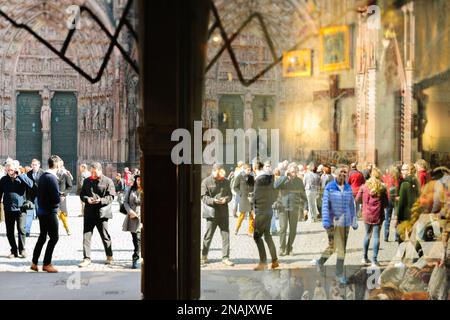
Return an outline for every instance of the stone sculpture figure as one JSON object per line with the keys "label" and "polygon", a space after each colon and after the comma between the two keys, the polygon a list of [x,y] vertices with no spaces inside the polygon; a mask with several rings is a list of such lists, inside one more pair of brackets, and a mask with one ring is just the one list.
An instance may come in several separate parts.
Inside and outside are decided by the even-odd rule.
{"label": "stone sculpture figure", "polygon": [[111,131],[113,126],[113,115],[112,108],[108,107],[107,106],[106,113],[106,121],[105,128],[107,131]]}
{"label": "stone sculpture figure", "polygon": [[85,119],[85,115],[86,111],[84,107],[82,108],[80,108],[79,123],[79,130],[80,132],[84,132],[86,130]]}
{"label": "stone sculpture figure", "polygon": [[12,129],[13,121],[13,115],[10,106],[7,105],[3,107],[3,126],[4,130],[10,130]]}
{"label": "stone sculpture figure", "polygon": [[42,131],[48,131],[50,130],[51,118],[51,109],[48,105],[44,103],[41,110],[41,115]]}
{"label": "stone sculpture figure", "polygon": [[92,113],[92,129],[94,130],[98,130],[99,128],[99,111],[97,103],[94,103]]}

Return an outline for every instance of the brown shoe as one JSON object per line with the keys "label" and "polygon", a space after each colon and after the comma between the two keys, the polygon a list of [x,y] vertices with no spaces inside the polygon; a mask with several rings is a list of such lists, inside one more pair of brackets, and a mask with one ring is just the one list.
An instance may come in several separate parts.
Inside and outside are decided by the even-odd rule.
{"label": "brown shoe", "polygon": [[256,271],[262,271],[267,269],[268,268],[267,263],[260,262],[253,270]]}
{"label": "brown shoe", "polygon": [[105,262],[105,265],[112,265],[113,261],[113,257],[111,256],[107,256],[107,258]]}
{"label": "brown shoe", "polygon": [[30,268],[32,270],[36,272],[38,272],[38,266],[35,264],[33,262]]}
{"label": "brown shoe", "polygon": [[273,260],[271,265],[271,269],[275,269],[279,267],[279,263],[278,260]]}
{"label": "brown shoe", "polygon": [[42,271],[45,271],[49,273],[56,273],[59,271],[56,269],[50,264],[51,265],[44,266],[42,267]]}

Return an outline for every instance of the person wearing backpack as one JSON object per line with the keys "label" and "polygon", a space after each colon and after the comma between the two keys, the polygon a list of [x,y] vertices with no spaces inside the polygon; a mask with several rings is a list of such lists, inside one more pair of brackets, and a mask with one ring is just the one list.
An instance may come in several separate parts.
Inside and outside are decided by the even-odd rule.
{"label": "person wearing backpack", "polygon": [[[413,205],[419,197],[420,189],[420,183],[416,177],[416,171],[415,167],[413,163],[403,164],[401,171],[402,175],[404,178],[400,186],[399,194],[398,213],[397,218],[396,229],[401,222],[411,220],[411,210]],[[397,238],[399,243],[404,242],[399,235]],[[398,229],[397,232],[398,235]]]}

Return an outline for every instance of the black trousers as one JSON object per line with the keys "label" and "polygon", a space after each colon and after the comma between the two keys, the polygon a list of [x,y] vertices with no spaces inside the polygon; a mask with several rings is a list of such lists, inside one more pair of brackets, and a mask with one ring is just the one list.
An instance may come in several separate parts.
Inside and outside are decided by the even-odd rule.
{"label": "black trousers", "polygon": [[229,230],[229,219],[228,215],[223,217],[219,217],[206,219],[207,221],[206,232],[204,236],[203,243],[202,255],[207,257],[209,250],[210,246],[217,226],[220,229],[222,238],[222,258],[229,258],[230,251]]}
{"label": "black trousers", "polygon": [[91,254],[91,240],[94,228],[97,228],[98,231],[102,240],[103,245],[105,250],[106,256],[113,256],[111,239],[110,235],[108,231],[108,219],[104,219],[89,217],[85,215],[84,218],[83,241],[83,252],[84,258],[89,258],[90,260]]}
{"label": "black trousers", "polygon": [[270,232],[271,225],[272,215],[260,214],[255,216],[255,220],[254,239],[256,243],[258,250],[260,258],[260,262],[266,263],[267,259],[266,252],[263,241],[262,236],[267,244],[273,261],[277,260],[276,248],[271,235]]}
{"label": "black trousers", "polygon": [[58,228],[59,230],[59,225],[58,218],[56,214],[49,214],[38,217],[40,226],[40,234],[35,247],[33,254],[32,262],[37,265],[43,246],[47,239],[47,234],[49,238],[44,257],[43,265],[46,266],[51,264],[53,251],[59,239]]}
{"label": "black trousers", "polygon": [[132,258],[133,261],[135,261],[139,260],[140,256],[141,238],[141,232],[135,232],[137,233],[131,232],[134,248],[134,252]]}
{"label": "black trousers", "polygon": [[[21,251],[25,250],[26,234],[25,228],[26,222],[26,213],[16,212],[11,212],[5,211],[5,219],[7,239],[8,239],[11,249],[11,254],[15,254],[16,258]],[[15,238],[15,232],[14,228],[17,222],[18,240],[18,247]]]}

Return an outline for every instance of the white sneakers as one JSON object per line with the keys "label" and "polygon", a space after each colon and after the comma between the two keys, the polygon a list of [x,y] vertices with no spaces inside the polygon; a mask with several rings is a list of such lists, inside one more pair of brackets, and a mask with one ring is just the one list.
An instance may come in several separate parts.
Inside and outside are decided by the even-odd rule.
{"label": "white sneakers", "polygon": [[91,260],[89,258],[85,258],[78,266],[81,268],[82,267],[86,267],[90,265],[91,264]]}

